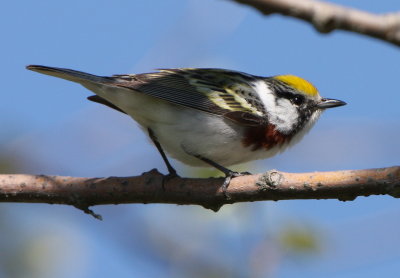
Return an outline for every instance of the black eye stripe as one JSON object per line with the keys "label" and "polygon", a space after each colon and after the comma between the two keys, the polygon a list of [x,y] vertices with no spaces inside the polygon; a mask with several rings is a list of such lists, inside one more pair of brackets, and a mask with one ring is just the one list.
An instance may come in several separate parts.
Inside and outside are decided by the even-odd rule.
{"label": "black eye stripe", "polygon": [[291,93],[287,91],[278,91],[277,90],[276,95],[281,98],[291,99],[293,97],[293,93]]}
{"label": "black eye stripe", "polygon": [[289,100],[294,104],[298,105],[302,104],[305,100],[305,97],[302,95],[293,93],[286,91],[278,91],[277,94],[277,96],[281,98],[285,98]]}

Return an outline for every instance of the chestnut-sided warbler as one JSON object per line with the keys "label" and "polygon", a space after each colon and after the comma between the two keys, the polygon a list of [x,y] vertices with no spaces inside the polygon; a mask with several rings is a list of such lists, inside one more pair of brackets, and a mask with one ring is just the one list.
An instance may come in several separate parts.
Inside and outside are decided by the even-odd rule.
{"label": "chestnut-sided warbler", "polygon": [[345,105],[344,101],[322,98],[315,87],[309,82],[299,77],[291,75],[281,75],[269,77],[261,77],[235,71],[220,69],[162,69],[153,73],[117,75],[103,77],[68,69],[31,65],[27,69],[79,83],[96,94],[88,99],[108,106],[131,116],[148,134],[162,156],[171,177],[177,174],[169,162],[163,150],[176,159],[193,166],[212,166],[224,172],[226,177],[223,187],[225,191],[232,177],[240,174],[224,168],[231,165],[273,156],[299,141],[311,128],[325,109]]}

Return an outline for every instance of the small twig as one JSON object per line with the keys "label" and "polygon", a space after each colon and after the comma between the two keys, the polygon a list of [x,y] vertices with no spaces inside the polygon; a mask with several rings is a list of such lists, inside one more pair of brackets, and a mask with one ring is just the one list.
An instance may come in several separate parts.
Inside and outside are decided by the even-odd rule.
{"label": "small twig", "polygon": [[166,203],[184,205],[198,205],[217,211],[225,204],[255,201],[299,199],[337,199],[343,201],[353,200],[358,196],[381,195],[389,195],[396,198],[400,198],[400,166],[386,168],[329,172],[299,173],[288,173],[272,170],[262,174],[236,177],[232,179],[227,191],[230,198],[226,199],[221,189],[224,178],[209,178],[205,179],[185,178],[178,177],[167,180],[163,189],[164,176],[155,169],[140,176],[132,177],[85,178],[54,176],[15,174],[17,175],[0,175],[0,202],[18,202],[64,204],[72,205],[97,218],[101,217],[90,210],[89,206],[109,204],[138,203]]}
{"label": "small twig", "polygon": [[321,33],[328,33],[336,29],[344,30],[362,34],[389,42],[400,47],[400,12],[378,15],[346,7],[330,3],[313,0],[233,0],[240,3],[252,6],[267,15],[276,13],[301,19],[310,23]]}

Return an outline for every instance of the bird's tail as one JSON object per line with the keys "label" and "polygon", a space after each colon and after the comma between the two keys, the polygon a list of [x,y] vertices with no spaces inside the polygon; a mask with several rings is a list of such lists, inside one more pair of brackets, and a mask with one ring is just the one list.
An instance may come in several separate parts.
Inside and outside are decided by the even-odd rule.
{"label": "bird's tail", "polygon": [[78,71],[69,69],[60,68],[43,66],[39,65],[30,65],[25,68],[33,71],[52,76],[79,83],[88,83],[86,82],[93,83],[109,83],[111,80],[107,77],[98,76]]}

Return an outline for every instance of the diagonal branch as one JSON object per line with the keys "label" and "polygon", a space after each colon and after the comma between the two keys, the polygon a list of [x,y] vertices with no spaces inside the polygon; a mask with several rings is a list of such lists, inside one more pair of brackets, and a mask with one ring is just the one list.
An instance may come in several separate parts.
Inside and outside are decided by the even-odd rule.
{"label": "diagonal branch", "polygon": [[0,202],[18,202],[64,204],[72,205],[98,218],[100,218],[87,207],[95,205],[133,203],[165,203],[185,205],[199,205],[217,212],[224,204],[268,200],[311,199],[336,199],[344,201],[354,200],[357,196],[382,195],[390,195],[396,198],[400,197],[400,166],[386,168],[362,170],[352,170],[332,172],[288,173],[272,170],[262,174],[243,176],[232,179],[227,191],[229,199],[225,197],[221,190],[223,178],[179,178],[167,179],[155,169],[134,177],[82,178],[73,177],[18,174],[14,175],[8,174],[0,175]]}
{"label": "diagonal branch", "polygon": [[233,0],[240,3],[252,6],[261,12],[266,15],[276,13],[297,18],[311,23],[320,33],[328,33],[336,29],[344,30],[362,34],[389,42],[400,47],[400,12],[378,15],[338,5],[314,0]]}

